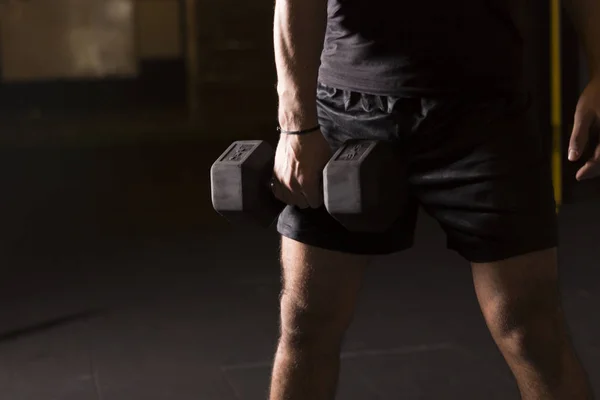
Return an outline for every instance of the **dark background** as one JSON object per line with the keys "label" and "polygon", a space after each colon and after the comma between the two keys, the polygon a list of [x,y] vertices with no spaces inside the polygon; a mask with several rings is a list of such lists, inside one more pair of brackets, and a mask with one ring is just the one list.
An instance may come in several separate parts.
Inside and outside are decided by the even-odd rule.
{"label": "dark background", "polygon": [[[271,32],[272,2],[181,1],[181,26],[186,50],[180,59],[140,61],[140,75],[134,79],[0,83],[0,307],[0,397],[13,400],[162,399],[228,400],[265,398],[269,368],[277,334],[277,302],[279,282],[276,232],[231,227],[215,214],[210,203],[208,173],[211,163],[232,140],[252,138],[275,140],[276,104]],[[418,230],[418,245],[407,253],[381,258],[368,274],[363,298],[345,347],[340,399],[517,399],[515,387],[485,328],[476,305],[467,264],[445,248],[444,237],[436,223],[423,215]],[[578,349],[599,391],[600,329],[596,316],[600,293],[598,282],[596,233],[600,210],[597,183],[573,184],[574,167],[565,162],[564,193],[566,204],[560,211],[565,306]],[[536,101],[539,127],[548,134],[546,146],[550,155],[551,135],[549,108],[549,10],[541,1],[529,9],[527,68]],[[563,41],[564,139],[567,144],[575,102],[586,78],[574,32],[565,18]],[[190,84],[198,102],[193,109],[189,103]],[[193,2],[193,16],[184,14]],[[197,61],[188,63],[191,52]]]}

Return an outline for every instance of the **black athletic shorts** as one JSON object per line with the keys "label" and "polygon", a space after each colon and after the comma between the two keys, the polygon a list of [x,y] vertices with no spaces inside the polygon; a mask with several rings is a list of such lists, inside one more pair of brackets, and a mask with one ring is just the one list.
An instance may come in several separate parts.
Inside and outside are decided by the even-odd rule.
{"label": "black athletic shorts", "polygon": [[388,254],[412,247],[419,206],[437,220],[447,235],[447,245],[471,262],[491,262],[557,246],[557,221],[549,157],[545,153],[540,130],[535,127],[530,97],[524,93],[477,97],[446,95],[427,97],[395,97],[364,94],[328,87],[320,84],[317,93],[319,118],[323,133],[334,151],[348,139],[373,139],[391,141],[399,145],[406,172],[398,174],[398,179],[406,179],[409,200],[392,229],[382,233],[354,233],[346,230],[323,209],[304,209],[288,206],[280,216],[277,226],[281,235],[312,246],[354,254]]}

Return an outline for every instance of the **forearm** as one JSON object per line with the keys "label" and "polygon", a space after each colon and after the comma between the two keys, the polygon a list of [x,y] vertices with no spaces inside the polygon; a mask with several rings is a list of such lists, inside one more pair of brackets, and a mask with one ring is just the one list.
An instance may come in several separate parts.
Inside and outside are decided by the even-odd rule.
{"label": "forearm", "polygon": [[589,72],[592,78],[600,78],[600,0],[562,0],[569,12],[581,39],[587,56]]}
{"label": "forearm", "polygon": [[326,24],[326,0],[276,0],[274,27],[274,39],[275,59],[278,79],[277,88],[279,99],[279,123],[284,130],[299,130],[316,125],[317,120],[316,99],[316,87]]}

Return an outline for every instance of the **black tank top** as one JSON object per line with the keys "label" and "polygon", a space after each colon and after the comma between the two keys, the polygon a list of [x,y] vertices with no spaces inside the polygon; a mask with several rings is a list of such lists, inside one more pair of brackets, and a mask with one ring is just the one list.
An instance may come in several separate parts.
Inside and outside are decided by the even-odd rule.
{"label": "black tank top", "polygon": [[328,0],[328,21],[320,72],[320,81],[325,85],[367,93],[384,95],[415,94],[462,91],[514,91],[522,84],[523,72],[523,41],[519,0]]}

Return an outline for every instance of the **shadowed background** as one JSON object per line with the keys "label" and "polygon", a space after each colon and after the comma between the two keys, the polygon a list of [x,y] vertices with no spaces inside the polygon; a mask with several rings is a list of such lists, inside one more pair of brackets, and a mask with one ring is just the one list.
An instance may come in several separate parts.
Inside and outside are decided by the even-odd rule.
{"label": "shadowed background", "polygon": [[[208,175],[210,165],[232,140],[256,138],[275,142],[276,102],[271,32],[272,2],[221,0],[53,0],[51,7],[43,0],[0,2],[0,331],[0,397],[13,400],[264,399],[277,332],[279,277],[276,232],[231,227],[211,210]],[[340,399],[516,399],[517,391],[479,315],[467,264],[445,248],[443,233],[432,219],[421,217],[415,248],[405,253],[379,259],[369,272],[360,308],[344,349]],[[562,272],[566,308],[578,349],[591,374],[596,390],[600,390],[600,321],[594,317],[600,305],[597,239],[595,234],[600,216],[596,183],[573,187],[570,168],[565,166],[564,194],[569,203],[561,208]],[[536,98],[540,129],[548,132],[548,154],[552,148],[549,119],[549,11],[545,4],[524,17],[529,29],[527,66]],[[585,80],[572,30],[566,24],[563,31],[565,139],[577,94]]]}

